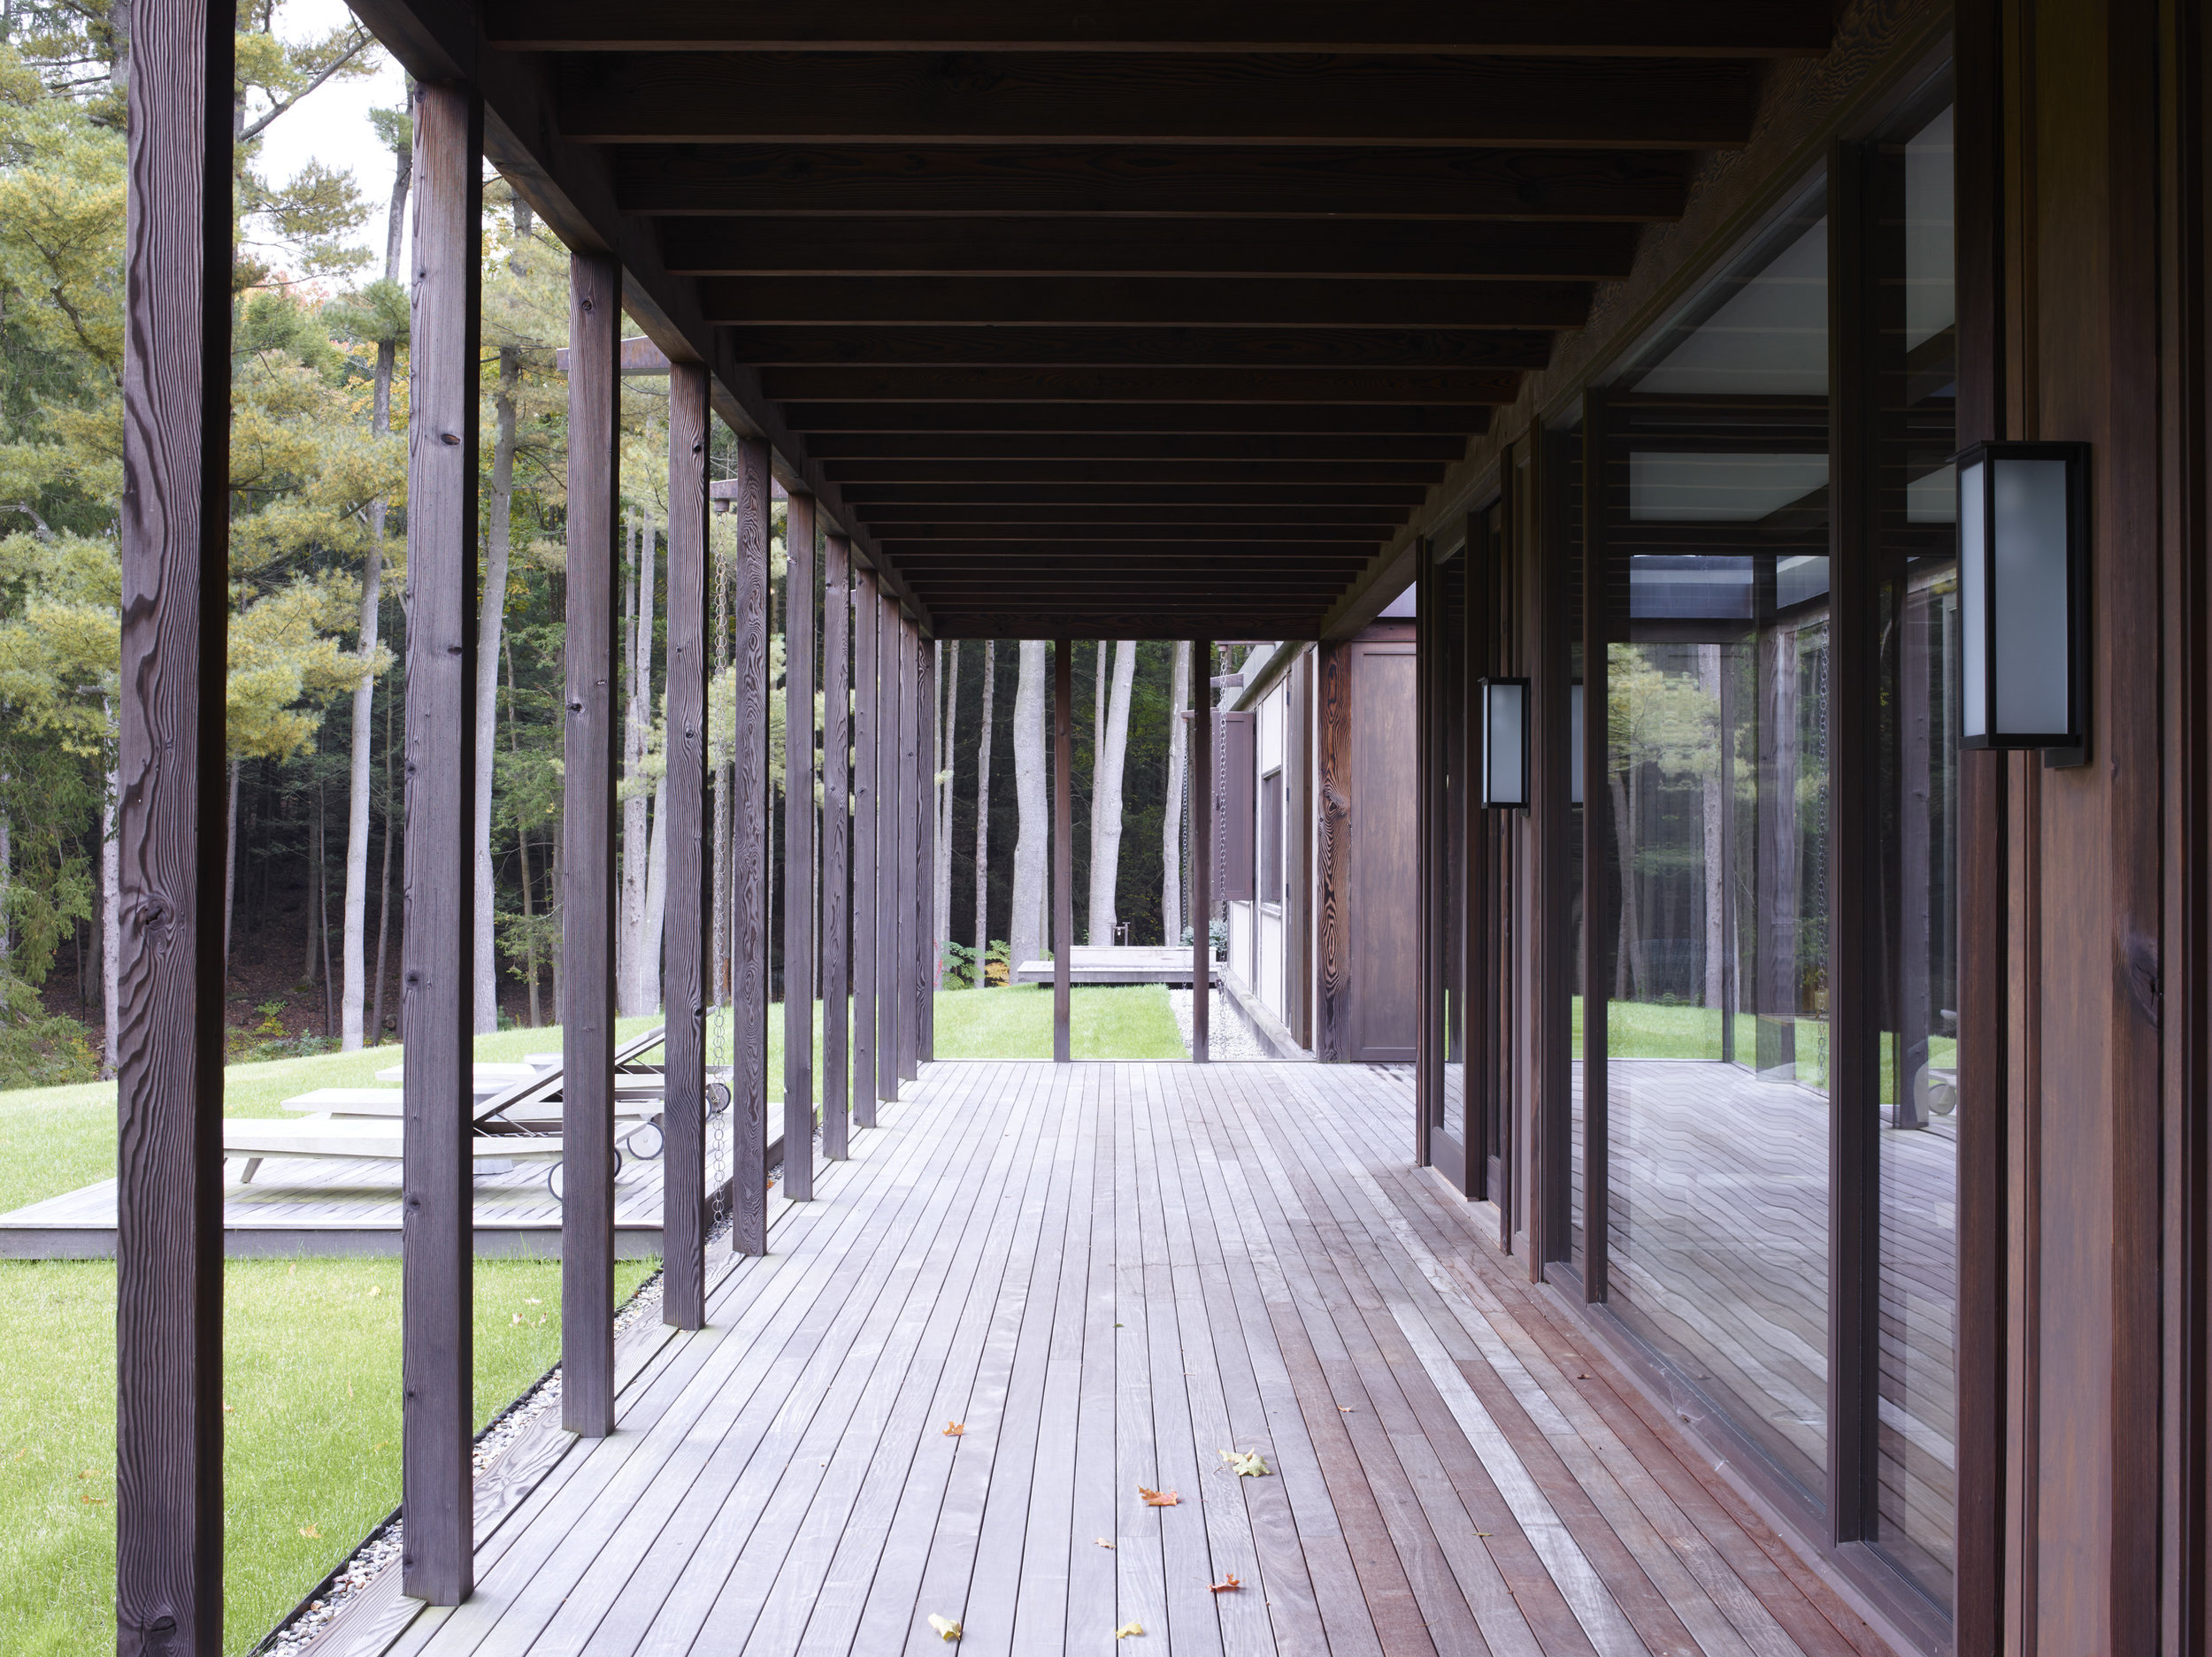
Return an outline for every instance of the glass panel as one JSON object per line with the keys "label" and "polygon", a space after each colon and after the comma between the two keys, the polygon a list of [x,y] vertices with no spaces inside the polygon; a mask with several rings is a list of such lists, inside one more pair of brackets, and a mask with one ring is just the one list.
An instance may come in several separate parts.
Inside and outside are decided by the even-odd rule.
{"label": "glass panel", "polygon": [[1594,967],[1607,997],[1608,1300],[1617,1313],[1817,1503],[1824,1492],[1828,1427],[1830,675],[1826,219],[1816,196],[1719,282],[1624,378],[1609,403],[1605,502],[1609,571],[1603,724],[1593,708],[1591,739],[1604,743],[1611,902]]}
{"label": "glass panel", "polygon": [[1485,773],[1487,800],[1501,805],[1517,805],[1525,801],[1525,761],[1526,686],[1521,682],[1505,682],[1488,685],[1486,696]]}
{"label": "glass panel", "polygon": [[[1874,167],[1881,479],[1879,525],[1884,615],[1882,777],[1886,967],[1878,1070],[1881,1089],[1877,1182],[1878,1388],[1872,1502],[1874,1542],[1944,1607],[1951,1605],[1955,1500],[1955,1157],[1958,1088],[1957,896],[1959,739],[1962,723],[1978,720],[1980,684],[1975,618],[1962,616],[1948,457],[1956,447],[1951,275],[1951,112],[1909,125],[1903,142],[1880,147]],[[1965,511],[1978,520],[1982,502],[1978,479],[1969,476]],[[1978,523],[1959,524],[1967,540],[1978,539]]]}
{"label": "glass panel", "polygon": [[2058,733],[2069,729],[2069,679],[2066,464],[2060,460],[2005,459],[1994,464],[1993,535],[1995,555],[1993,584],[1997,656],[1995,724],[1999,731],[2009,733]]}

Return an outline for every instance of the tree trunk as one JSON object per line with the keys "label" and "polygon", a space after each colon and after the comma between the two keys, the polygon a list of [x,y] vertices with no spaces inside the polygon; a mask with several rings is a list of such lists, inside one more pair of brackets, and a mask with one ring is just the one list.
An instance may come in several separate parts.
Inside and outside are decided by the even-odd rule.
{"label": "tree trunk", "polygon": [[625,1016],[649,1015],[657,1005],[657,978],[649,962],[646,935],[647,893],[650,872],[650,798],[641,786],[651,731],[651,676],[655,584],[657,569],[655,527],[650,516],[641,512],[638,527],[638,575],[629,677],[630,690],[626,735],[625,781],[628,794],[623,803],[623,938],[627,946],[620,976],[619,1010]]}
{"label": "tree trunk", "polygon": [[995,641],[983,641],[984,656],[981,711],[978,740],[976,842],[974,866],[974,909],[975,989],[986,988],[985,957],[988,948],[989,839],[989,786],[994,725]]}
{"label": "tree trunk", "polygon": [[1047,694],[1047,646],[1043,641],[1021,641],[1018,646],[1019,664],[1013,725],[1018,810],[1018,836],[1014,864],[1011,926],[1011,965],[1017,967],[1042,955],[1041,912],[1045,895],[1048,812],[1046,782],[1045,703]]}
{"label": "tree trunk", "polygon": [[[541,1026],[535,932],[533,927],[528,932],[524,962],[530,1027]],[[533,877],[527,830],[518,828],[518,836],[523,913],[526,924],[534,918]],[[511,644],[504,650],[508,687],[508,718],[511,753],[519,760],[520,753],[515,692],[515,679]]]}
{"label": "tree trunk", "polygon": [[[387,502],[380,496],[369,505],[370,542],[365,558],[358,625],[358,650],[362,674],[352,695],[351,741],[342,947],[342,1051],[356,1051],[364,1045],[363,1011],[365,996],[365,912],[373,707],[375,681],[369,669],[378,648]],[[411,181],[412,145],[395,145],[395,176],[388,205],[385,280],[399,281],[405,208]],[[396,371],[396,341],[380,341],[373,385],[372,430],[379,437],[389,434],[392,385]]]}
{"label": "tree trunk", "polygon": [[1191,647],[1188,641],[1177,641],[1172,648],[1168,770],[1163,814],[1163,944],[1170,947],[1180,945],[1183,935],[1181,845],[1188,733],[1185,713],[1190,700]]}
{"label": "tree trunk", "polygon": [[12,865],[12,844],[10,821],[4,808],[0,808],[0,970],[4,970],[10,955],[10,927],[8,911],[9,882]]}
{"label": "tree trunk", "polygon": [[660,1009],[663,997],[663,944],[667,891],[667,778],[665,770],[655,786],[649,840],[649,863],[643,901],[637,964],[636,998],[640,1012],[650,1014]]}
{"label": "tree trunk", "polygon": [[324,785],[319,779],[316,788],[317,831],[317,900],[315,921],[325,1003],[322,1035],[328,1039],[337,1022],[336,989],[332,975],[328,920],[327,813]]}
{"label": "tree trunk", "polygon": [[939,942],[935,956],[934,988],[944,987],[944,944],[950,937],[954,755],[957,726],[959,641],[956,638],[949,645],[939,641],[936,648],[941,659],[939,679],[945,690],[941,737],[936,749],[934,802],[938,814],[934,848],[934,936]]}
{"label": "tree trunk", "polygon": [[[1128,721],[1137,662],[1137,641],[1123,640],[1116,647],[1110,695],[1102,704],[1105,710],[1099,723],[1100,739],[1094,752],[1090,840],[1088,938],[1094,946],[1115,942],[1118,854],[1121,836]],[[1104,660],[1105,644],[1101,641],[1101,660]]]}
{"label": "tree trunk", "polygon": [[381,860],[380,913],[370,1045],[381,1045],[384,1034],[384,998],[388,955],[394,832],[394,708],[396,698],[388,695],[386,702],[385,752],[385,798]]}
{"label": "tree trunk", "polygon": [[234,757],[230,760],[227,817],[227,858],[226,862],[223,958],[227,975],[231,950],[235,900],[241,771],[242,763],[241,759]]}
{"label": "tree trunk", "polygon": [[513,469],[518,441],[516,400],[519,372],[519,352],[511,346],[500,349],[498,388],[495,395],[496,431],[488,507],[488,554],[479,619],[475,716],[474,920],[474,965],[475,1029],[480,1034],[497,1029],[497,965],[495,951],[495,885],[492,850],[495,751],[504,607],[511,560]]}

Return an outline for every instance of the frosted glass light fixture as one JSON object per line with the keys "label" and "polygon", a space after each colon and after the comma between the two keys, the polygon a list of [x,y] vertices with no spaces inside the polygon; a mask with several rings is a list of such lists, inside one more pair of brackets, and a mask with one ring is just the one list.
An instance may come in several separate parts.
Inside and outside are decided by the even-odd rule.
{"label": "frosted glass light fixture", "polygon": [[2086,741],[2087,446],[2080,443],[1988,442],[1966,449],[1956,457],[1960,569],[1962,746],[1978,748],[2081,750]]}
{"label": "frosted glass light fixture", "polygon": [[1529,804],[1530,680],[1525,678],[1486,678],[1479,680],[1481,748],[1481,803],[1488,809],[1526,808]]}

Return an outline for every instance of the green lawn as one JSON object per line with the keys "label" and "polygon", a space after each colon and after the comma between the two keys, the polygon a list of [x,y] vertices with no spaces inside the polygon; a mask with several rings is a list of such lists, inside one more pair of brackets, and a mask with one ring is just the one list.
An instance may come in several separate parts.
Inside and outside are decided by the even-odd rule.
{"label": "green lawn", "polygon": [[[938,1058],[1049,1059],[1053,1056],[1051,992],[1048,986],[1028,985],[939,993],[936,1001],[934,1052]],[[1181,1060],[1188,1057],[1162,986],[1086,986],[1071,990],[1071,1039],[1072,1056],[1079,1060]]]}

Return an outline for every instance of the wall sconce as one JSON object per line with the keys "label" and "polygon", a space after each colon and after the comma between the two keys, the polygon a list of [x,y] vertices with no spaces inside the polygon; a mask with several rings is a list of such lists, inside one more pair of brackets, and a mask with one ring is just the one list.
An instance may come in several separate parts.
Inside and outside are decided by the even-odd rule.
{"label": "wall sconce", "polygon": [[1523,678],[1485,678],[1479,680],[1481,722],[1481,803],[1485,808],[1504,809],[1525,808],[1529,805],[1529,679]]}
{"label": "wall sconce", "polygon": [[1988,442],[1968,449],[1956,456],[1962,649],[1962,746],[1970,748],[2059,750],[2077,764],[2085,759],[2087,673],[2088,445],[2080,443]]}

